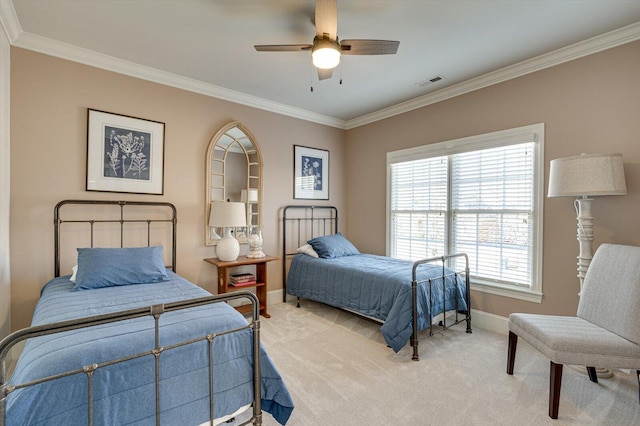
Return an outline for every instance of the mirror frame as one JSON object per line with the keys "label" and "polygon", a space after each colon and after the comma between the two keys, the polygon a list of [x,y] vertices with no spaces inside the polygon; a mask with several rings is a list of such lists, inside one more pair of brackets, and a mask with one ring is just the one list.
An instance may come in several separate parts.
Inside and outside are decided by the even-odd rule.
{"label": "mirror frame", "polygon": [[[217,131],[210,141],[207,150],[205,160],[206,173],[205,174],[205,214],[204,218],[205,238],[205,246],[213,246],[217,245],[217,240],[212,237],[212,231],[208,224],[212,201],[225,201],[227,198],[227,189],[225,183],[225,176],[226,168],[225,164],[227,153],[229,152],[227,148],[222,148],[225,152],[222,160],[216,160],[213,156],[216,147],[221,138],[225,136],[234,140],[228,146],[238,143],[243,149],[247,163],[247,189],[258,189],[257,218],[257,222],[258,230],[262,225],[262,204],[263,192],[262,175],[263,165],[261,152],[252,134],[239,121],[233,121]],[[249,156],[247,152],[239,141],[241,138],[233,137],[227,133],[234,129],[238,129],[251,143],[258,161],[255,163],[250,162]],[[222,187],[214,185],[213,178],[214,174],[212,164],[214,160],[222,162]],[[222,199],[214,198],[212,193],[214,188],[222,189]],[[257,167],[257,175],[252,175],[252,168]],[[247,243],[246,239],[239,239],[239,243],[243,244]],[[258,180],[255,186],[250,185],[252,180]],[[247,230],[250,231],[250,226],[248,223]]]}

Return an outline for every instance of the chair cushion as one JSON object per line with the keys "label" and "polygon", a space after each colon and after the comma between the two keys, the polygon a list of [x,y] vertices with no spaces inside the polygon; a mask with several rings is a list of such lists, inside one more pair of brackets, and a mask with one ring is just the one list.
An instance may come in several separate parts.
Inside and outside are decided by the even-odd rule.
{"label": "chair cushion", "polygon": [[640,369],[640,346],[583,319],[576,317],[541,315],[516,313],[509,316],[509,330],[533,346],[555,363],[599,367]]}

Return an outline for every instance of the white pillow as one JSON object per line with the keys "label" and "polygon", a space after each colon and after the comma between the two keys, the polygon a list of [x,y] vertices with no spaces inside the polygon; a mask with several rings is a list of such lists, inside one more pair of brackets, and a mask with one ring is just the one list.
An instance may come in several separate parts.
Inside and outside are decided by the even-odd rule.
{"label": "white pillow", "polygon": [[300,253],[308,255],[315,258],[319,258],[319,256],[317,253],[310,244],[306,244],[296,249],[297,253]]}
{"label": "white pillow", "polygon": [[74,265],[72,269],[72,274],[70,278],[70,281],[74,282],[75,284],[76,280],[77,271],[78,269],[78,265]]}

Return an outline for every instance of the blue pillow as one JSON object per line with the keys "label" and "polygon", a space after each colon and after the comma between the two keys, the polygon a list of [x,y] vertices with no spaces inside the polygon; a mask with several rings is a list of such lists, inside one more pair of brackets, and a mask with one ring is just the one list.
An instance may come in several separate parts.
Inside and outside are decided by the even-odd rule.
{"label": "blue pillow", "polygon": [[307,241],[307,243],[311,245],[320,258],[332,258],[360,254],[356,247],[339,232],[332,235],[317,237]]}
{"label": "blue pillow", "polygon": [[169,280],[163,260],[162,246],[154,247],[124,248],[78,248],[78,269],[73,290],[90,289],[134,284],[155,283]]}

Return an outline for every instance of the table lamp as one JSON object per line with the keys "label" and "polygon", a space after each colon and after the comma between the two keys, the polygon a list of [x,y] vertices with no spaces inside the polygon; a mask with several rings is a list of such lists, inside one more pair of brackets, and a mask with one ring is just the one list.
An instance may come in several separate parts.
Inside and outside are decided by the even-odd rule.
{"label": "table lamp", "polygon": [[236,202],[214,201],[211,206],[209,221],[209,226],[214,227],[223,228],[223,232],[224,236],[217,242],[216,251],[219,259],[225,261],[233,261],[237,259],[239,254],[240,249],[238,241],[231,233],[231,228],[246,226],[246,211],[245,204],[240,202]]}

